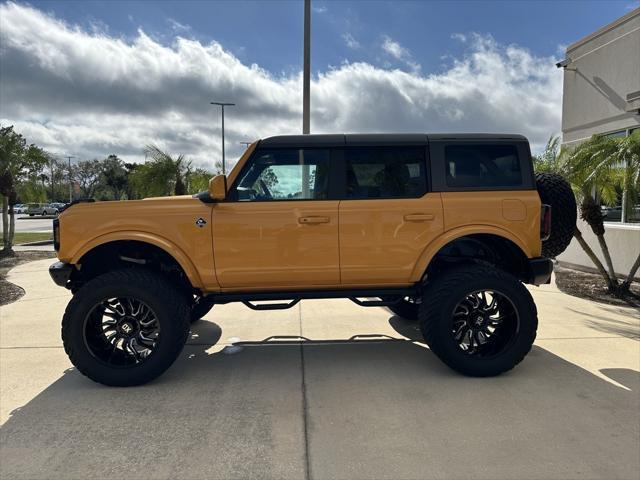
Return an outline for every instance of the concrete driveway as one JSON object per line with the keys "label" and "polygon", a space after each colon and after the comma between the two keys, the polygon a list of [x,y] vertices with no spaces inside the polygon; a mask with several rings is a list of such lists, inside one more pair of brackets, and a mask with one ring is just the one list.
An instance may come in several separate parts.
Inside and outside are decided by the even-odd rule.
{"label": "concrete driveway", "polygon": [[[156,382],[140,387],[124,389],[102,387],[84,378],[72,368],[61,346],[59,322],[70,294],[49,281],[46,260],[22,265],[11,272],[9,280],[26,288],[26,297],[0,310],[0,477],[5,478],[270,478],[389,478],[485,478],[489,479],[618,478],[637,479],[640,468],[640,320],[638,311],[592,303],[561,294],[554,286],[532,288],[539,310],[540,326],[535,348],[519,367],[501,377],[486,379],[463,378],[444,367],[423,344],[415,327],[379,308],[363,309],[346,300],[308,301],[287,311],[254,312],[241,305],[218,306],[195,327],[180,360]],[[229,348],[237,336],[241,348]]]}

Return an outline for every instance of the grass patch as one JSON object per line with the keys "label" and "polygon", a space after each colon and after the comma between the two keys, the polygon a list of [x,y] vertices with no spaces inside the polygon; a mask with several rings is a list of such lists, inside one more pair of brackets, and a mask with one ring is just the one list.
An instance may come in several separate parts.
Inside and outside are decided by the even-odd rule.
{"label": "grass patch", "polygon": [[48,240],[52,240],[53,236],[52,232],[16,232],[14,238],[14,245],[18,245],[24,243]]}

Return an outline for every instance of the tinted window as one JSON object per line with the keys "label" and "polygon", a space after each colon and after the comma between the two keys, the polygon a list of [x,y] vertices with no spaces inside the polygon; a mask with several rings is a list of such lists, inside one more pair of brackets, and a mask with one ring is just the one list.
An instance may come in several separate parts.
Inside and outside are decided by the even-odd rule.
{"label": "tinted window", "polygon": [[516,147],[512,145],[451,145],[445,147],[445,165],[447,185],[451,187],[517,187],[522,185],[522,176]]}
{"label": "tinted window", "polygon": [[270,201],[287,200],[326,199],[328,195],[329,151],[324,149],[277,149],[275,150],[260,150],[256,151],[241,174],[236,189],[237,199],[241,201]]}
{"label": "tinted window", "polygon": [[420,197],[426,193],[425,152],[425,147],[355,147],[345,149],[346,181],[346,198],[401,198]]}

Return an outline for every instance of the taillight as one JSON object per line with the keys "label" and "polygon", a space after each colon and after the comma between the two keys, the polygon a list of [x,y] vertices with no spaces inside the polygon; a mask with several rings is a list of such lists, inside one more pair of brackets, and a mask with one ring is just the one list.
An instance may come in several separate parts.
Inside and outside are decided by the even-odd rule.
{"label": "taillight", "polygon": [[53,239],[54,247],[55,251],[59,251],[60,245],[60,237],[59,218],[58,220],[57,218],[53,220]]}
{"label": "taillight", "polygon": [[544,241],[548,240],[551,234],[551,206],[543,203],[541,210],[541,217],[540,232],[541,240]]}

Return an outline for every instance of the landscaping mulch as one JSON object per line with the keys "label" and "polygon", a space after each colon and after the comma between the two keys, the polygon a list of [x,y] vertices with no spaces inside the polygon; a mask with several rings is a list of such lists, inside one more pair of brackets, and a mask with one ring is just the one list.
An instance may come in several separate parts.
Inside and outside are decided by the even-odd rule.
{"label": "landscaping mulch", "polygon": [[15,252],[11,255],[3,254],[0,250],[0,305],[6,305],[14,302],[24,295],[25,291],[20,287],[7,281],[6,276],[9,270],[20,264],[36,260],[55,257],[54,252],[42,251],[25,251]]}
{"label": "landscaping mulch", "polygon": [[619,306],[632,307],[640,308],[640,282],[632,282],[630,289],[631,294],[623,298],[618,298],[608,293],[605,282],[599,274],[583,272],[556,265],[554,268],[556,286],[564,293],[574,296],[602,303]]}

